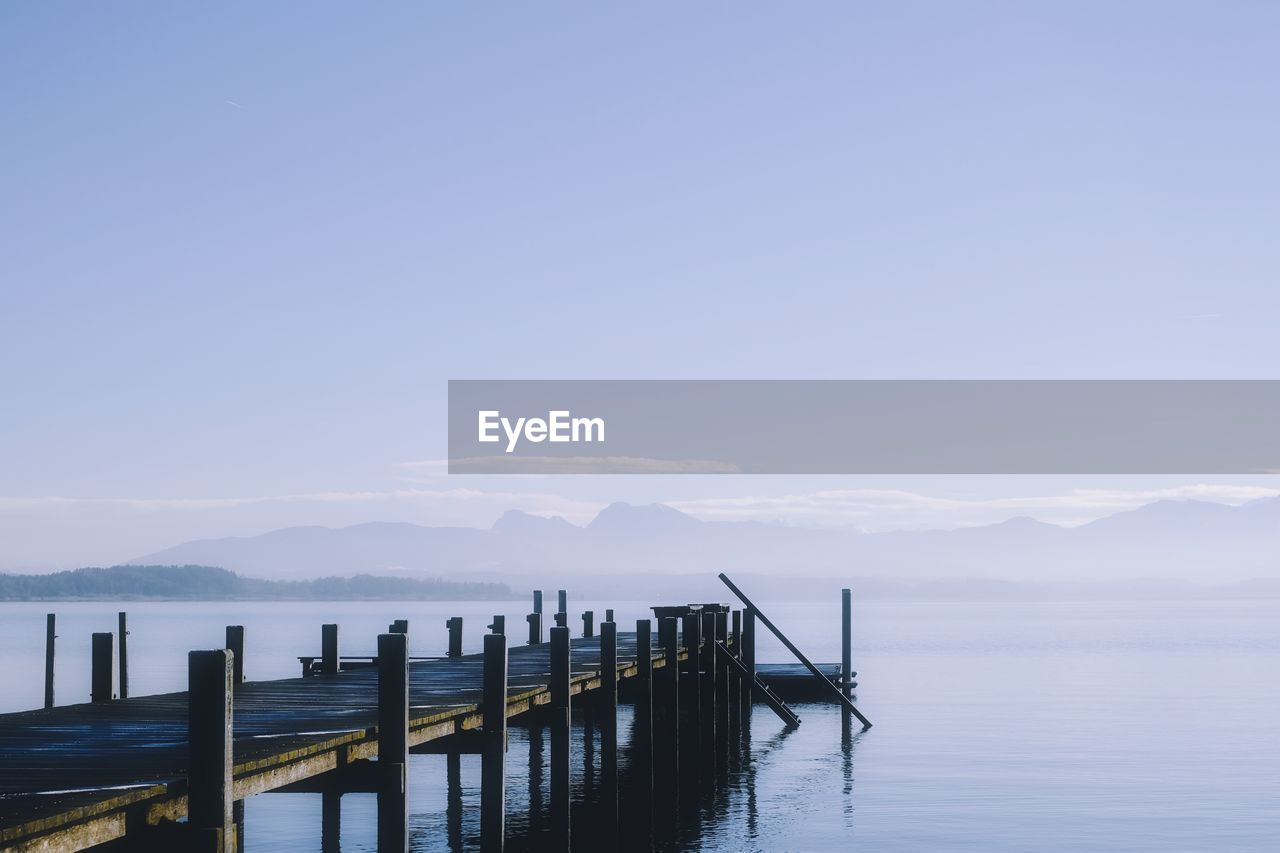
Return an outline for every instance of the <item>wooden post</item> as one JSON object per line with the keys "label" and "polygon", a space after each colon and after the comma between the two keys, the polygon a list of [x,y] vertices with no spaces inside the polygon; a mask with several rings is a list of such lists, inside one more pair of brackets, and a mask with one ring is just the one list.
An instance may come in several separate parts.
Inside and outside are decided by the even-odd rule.
{"label": "wooden post", "polygon": [[561,611],[554,614],[554,622],[557,627],[563,627],[567,628],[567,612]]}
{"label": "wooden post", "polygon": [[655,789],[664,793],[661,802],[655,803],[655,812],[661,816],[660,824],[666,832],[672,825],[680,803],[680,757],[682,745],[680,741],[680,689],[678,621],[674,616],[659,618],[659,638],[664,660],[658,693],[659,701],[654,713],[657,720],[655,742],[661,747],[656,751],[654,761],[655,775],[662,779],[662,784]]}
{"label": "wooden post", "polygon": [[536,645],[542,643],[542,613],[538,612],[527,614],[528,630],[529,628],[527,645]]}
{"label": "wooden post", "polygon": [[408,669],[407,638],[405,634],[389,633],[378,636],[378,764],[385,767],[378,793],[378,851],[406,851],[408,842],[407,823],[408,701]]}
{"label": "wooden post", "polygon": [[[740,732],[742,712],[744,686],[740,673],[736,667],[730,667],[730,694],[732,698],[731,723],[735,732]],[[742,660],[742,612],[739,608],[732,611],[731,631],[732,649],[733,657]],[[736,738],[731,733],[731,739],[736,743]],[[739,754],[735,748],[734,755]]]}
{"label": "wooden post", "polygon": [[114,635],[109,633],[93,633],[92,639],[91,696],[91,701],[95,703],[109,702],[114,698],[115,658]]}
{"label": "wooden post", "polygon": [[611,622],[615,622],[614,615],[614,610],[611,608],[606,609],[605,621]]}
{"label": "wooden post", "polygon": [[742,660],[747,671],[743,678],[743,696],[745,704],[744,714],[749,720],[754,699],[754,688],[756,676],[755,637],[755,611],[749,607],[744,610],[742,638]]}
{"label": "wooden post", "polygon": [[703,609],[701,613],[701,634],[704,644],[700,654],[702,703],[701,716],[703,727],[702,736],[703,760],[708,768],[714,772],[716,765],[716,751],[718,720],[719,716],[717,680],[718,663],[714,650],[716,635],[716,612]]}
{"label": "wooden post", "polygon": [[341,790],[336,787],[326,787],[322,793],[322,808],[321,847],[322,853],[340,853],[341,849],[340,839],[341,833]]}
{"label": "wooden post", "polygon": [[649,838],[652,828],[653,788],[653,651],[651,621],[647,619],[638,619],[636,625],[637,655],[636,659],[638,688],[636,692],[632,745],[633,765],[631,770],[641,802],[637,804],[636,809],[640,816],[640,826],[644,834],[641,841]]}
{"label": "wooden post", "polygon": [[45,677],[44,684],[44,708],[54,707],[55,699],[54,687],[56,626],[56,614],[50,612],[46,617]]}
{"label": "wooden post", "polygon": [[567,591],[562,589],[557,592],[558,607],[557,612],[562,613],[567,613]]}
{"label": "wooden post", "polygon": [[539,614],[543,613],[543,590],[533,590],[533,612]]}
{"label": "wooden post", "polygon": [[121,611],[118,614],[118,679],[119,685],[118,698],[123,699],[128,698],[129,690],[127,640],[128,636],[127,612]]}
{"label": "wooden post", "polygon": [[551,767],[550,780],[551,832],[550,847],[568,851],[570,844],[570,675],[571,670],[569,629],[563,625],[551,629],[550,691],[551,699],[548,718],[550,731]]}
{"label": "wooden post", "polygon": [[238,690],[244,679],[243,671],[245,650],[244,646],[245,636],[245,630],[243,626],[234,625],[225,627],[225,646],[232,654],[233,676],[232,680],[233,688]]}
{"label": "wooden post", "polygon": [[446,626],[448,630],[448,640],[447,657],[459,657],[463,654],[462,649],[463,645],[462,641],[463,617],[451,617],[446,622]]}
{"label": "wooden post", "polygon": [[682,642],[687,654],[685,671],[681,677],[680,698],[685,711],[681,717],[681,729],[679,740],[681,754],[679,762],[680,778],[679,786],[681,813],[685,819],[697,814],[700,791],[700,772],[702,760],[702,744],[701,631],[702,620],[699,612],[695,611],[683,617]]}
{"label": "wooden post", "polygon": [[461,780],[461,754],[455,751],[446,754],[446,816],[448,847],[450,851],[464,850],[462,824],[463,802]]}
{"label": "wooden post", "polygon": [[232,774],[233,761],[232,738],[232,663],[230,653],[225,649],[189,652],[188,727],[188,825],[192,843],[188,849],[202,853],[232,853],[237,847],[234,828]]}
{"label": "wooden post", "polygon": [[389,627],[389,633],[398,633],[407,634],[409,630],[409,620],[405,619],[398,619],[393,621]]}
{"label": "wooden post", "polygon": [[[729,689],[729,666],[724,654],[712,654],[715,675],[714,690],[715,694],[717,765],[722,774],[727,772],[730,748],[729,729],[730,720]],[[727,647],[728,633],[728,614],[722,610],[714,614],[714,635],[716,644],[722,647]]]}
{"label": "wooden post", "polygon": [[505,835],[505,758],[507,735],[507,677],[508,665],[506,637],[498,632],[484,636],[483,683],[483,697],[482,702],[483,724],[481,825],[481,850],[486,851],[503,851]]}
{"label": "wooden post", "polygon": [[851,614],[851,589],[846,588],[841,590],[842,606],[842,643],[841,674],[841,685],[842,691],[846,697],[851,696],[852,670]]}
{"label": "wooden post", "polygon": [[582,636],[585,638],[590,638],[594,636],[594,614],[592,610],[583,611],[582,617],[583,625],[583,632]]}
{"label": "wooden post", "polygon": [[618,842],[619,817],[618,812],[618,786],[617,757],[618,735],[617,717],[618,709],[618,663],[616,623],[608,621],[601,623],[600,646],[601,685],[599,706],[601,714],[601,810],[604,850],[616,849]]}
{"label": "wooden post", "polygon": [[493,617],[493,621],[488,627],[493,634],[505,635],[505,614],[495,614]]}
{"label": "wooden post", "polygon": [[336,675],[339,671],[339,632],[337,624],[322,624],[322,641],[321,674],[326,675]]}

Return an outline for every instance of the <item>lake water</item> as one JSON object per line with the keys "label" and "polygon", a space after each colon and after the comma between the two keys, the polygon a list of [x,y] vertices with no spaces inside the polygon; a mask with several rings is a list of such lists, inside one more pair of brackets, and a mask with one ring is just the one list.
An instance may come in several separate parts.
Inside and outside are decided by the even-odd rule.
{"label": "lake water", "polygon": [[[750,764],[730,774],[724,793],[698,828],[667,844],[668,849],[751,850],[1192,851],[1273,850],[1280,835],[1280,683],[1280,602],[854,603],[854,637],[859,706],[877,725],[852,739],[842,737],[840,712],[827,705],[797,705],[803,724],[789,735],[763,705],[755,709]],[[253,679],[295,676],[298,654],[319,654],[319,623],[340,622],[343,654],[371,654],[376,634],[394,618],[410,618],[413,654],[442,654],[447,616],[464,615],[466,650],[477,650],[490,615],[504,609],[513,636],[523,632],[525,603],[6,603],[0,604],[0,663],[6,673],[0,711],[33,708],[42,702],[44,612],[59,613],[58,703],[88,701],[90,633],[115,630],[115,611],[129,610],[131,693],[183,690],[187,649],[221,647],[226,623],[246,625],[246,672]],[[246,803],[247,850],[318,850],[320,803],[316,795],[263,795]],[[458,826],[450,827],[444,756],[413,756],[410,773],[413,845],[416,850],[447,850],[458,843]],[[765,605],[772,618],[815,660],[839,660],[839,598],[826,602]],[[528,734],[516,727],[508,756],[509,821],[517,849],[528,840]],[[343,850],[374,850],[374,799],[366,794],[343,797]],[[479,760],[465,755],[461,763],[461,839],[470,844],[478,833]],[[649,613],[642,604],[612,603],[622,630]],[[766,635],[760,639],[760,660],[784,662],[788,653]],[[591,607],[602,619],[605,603],[569,601],[572,614]],[[581,745],[574,784],[582,791]]]}

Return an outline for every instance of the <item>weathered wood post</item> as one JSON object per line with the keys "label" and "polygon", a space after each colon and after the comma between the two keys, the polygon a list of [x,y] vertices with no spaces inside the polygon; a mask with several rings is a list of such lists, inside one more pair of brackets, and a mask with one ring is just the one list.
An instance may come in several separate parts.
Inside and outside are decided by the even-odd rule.
{"label": "weathered wood post", "polygon": [[583,631],[582,636],[585,638],[590,638],[594,636],[594,614],[592,610],[587,610],[582,613]]}
{"label": "weathered wood post", "polygon": [[450,851],[464,850],[462,826],[463,802],[461,780],[461,754],[455,751],[446,754],[446,817],[448,845]]}
{"label": "weathered wood post", "polygon": [[493,634],[505,635],[505,615],[501,614],[494,614],[492,623],[488,627]]}
{"label": "weathered wood post", "polygon": [[342,791],[336,787],[326,787],[322,793],[321,853],[340,853],[341,849],[340,839],[341,833],[341,803]]}
{"label": "weathered wood post", "polygon": [[244,649],[245,633],[244,626],[233,625],[225,627],[225,646],[232,654],[233,675],[232,679],[233,689],[238,690],[244,680],[243,672],[245,648]]}
{"label": "weathered wood post", "polygon": [[337,624],[322,624],[322,640],[321,673],[325,675],[336,675],[339,671],[339,632]]}
{"label": "weathered wood post", "polygon": [[701,674],[701,633],[702,619],[699,611],[695,610],[683,617],[682,634],[682,643],[687,653],[686,664],[679,693],[684,710],[681,719],[682,726],[679,737],[681,754],[679,762],[680,776],[679,788],[681,813],[686,819],[697,813],[700,793],[700,783],[702,759],[703,721]]}
{"label": "weathered wood post", "polygon": [[232,663],[230,651],[221,649],[189,652],[188,723],[188,826],[191,837],[190,849],[202,853],[232,853],[237,847],[234,827],[232,773],[233,762],[232,737]]}
{"label": "weathered wood post", "polygon": [[841,590],[842,608],[842,639],[841,680],[842,691],[846,697],[850,697],[852,692],[852,651],[851,628],[851,589],[845,588]]}
{"label": "weathered wood post", "polygon": [[462,617],[451,617],[446,622],[446,626],[448,630],[448,638],[447,657],[460,657],[463,653],[462,635],[463,623]]}
{"label": "weathered wood post", "polygon": [[[722,775],[727,773],[730,749],[729,728],[730,721],[729,688],[729,663],[723,653],[713,653],[711,657],[714,664],[715,676],[714,686],[716,715],[716,728],[717,766]],[[718,647],[726,647],[728,638],[728,614],[722,609],[714,614],[715,641]]]}
{"label": "weathered wood post", "polygon": [[52,708],[55,702],[54,681],[55,666],[56,614],[50,612],[46,617],[45,677],[44,684],[44,708]]}
{"label": "weathered wood post", "polygon": [[616,623],[607,621],[600,624],[600,653],[601,683],[599,707],[601,715],[601,794],[600,807],[604,850],[616,849],[618,842],[619,817],[618,810],[618,764],[617,760],[618,732],[617,718],[618,710],[618,663]]}
{"label": "weathered wood post", "polygon": [[378,764],[383,768],[378,793],[378,851],[406,851],[408,838],[407,829],[408,698],[408,669],[407,638],[405,634],[389,633],[378,636]]}
{"label": "weathered wood post", "polygon": [[[529,829],[531,836],[536,838],[542,831],[544,823],[543,779],[544,775],[544,742],[541,721],[534,719],[529,722],[527,731],[529,748],[528,763]],[[461,849],[459,845],[452,849]]]}
{"label": "weathered wood post", "polygon": [[701,691],[702,701],[701,718],[703,726],[702,737],[702,759],[714,775],[717,755],[716,751],[719,710],[718,705],[717,675],[718,667],[714,646],[716,635],[716,611],[705,609],[701,612],[701,633],[704,643],[700,656],[701,668]]}
{"label": "weathered wood post", "polygon": [[678,623],[675,616],[659,617],[659,640],[663,655],[662,676],[658,684],[658,701],[655,713],[657,721],[655,740],[659,747],[654,755],[655,775],[662,779],[662,784],[656,788],[664,794],[661,801],[655,804],[655,812],[662,816],[661,826],[669,827],[678,810],[680,778],[680,688]]}
{"label": "weathered wood post", "polygon": [[129,689],[127,639],[128,639],[128,623],[127,612],[121,610],[118,614],[118,679],[119,684],[118,699],[128,699]]}
{"label": "weathered wood post", "polygon": [[605,621],[611,622],[615,622],[614,615],[614,611],[611,607],[606,609]]}
{"label": "weathered wood post", "polygon": [[388,627],[388,633],[396,633],[407,634],[409,629],[409,621],[406,619],[396,619]]}
{"label": "weathered wood post", "polygon": [[557,591],[558,612],[563,613],[567,613],[567,591],[562,589]]}
{"label": "weathered wood post", "polygon": [[645,834],[642,839],[648,838],[652,827],[653,789],[653,651],[651,621],[647,619],[639,619],[636,623],[637,655],[636,659],[638,688],[635,693],[632,753],[633,757],[632,776],[636,781],[636,788],[642,801],[637,807],[640,818],[640,825]]}
{"label": "weathered wood post", "polygon": [[562,611],[554,614],[555,627],[563,627],[567,628],[567,613]]}
{"label": "weathered wood post", "polygon": [[505,757],[507,737],[507,679],[508,663],[506,637],[498,632],[484,636],[483,683],[482,713],[483,719],[481,825],[481,850],[486,851],[502,851],[505,843]]}
{"label": "weathered wood post", "polygon": [[538,612],[527,614],[526,619],[528,623],[528,645],[536,645],[542,643],[542,614]]}
{"label": "weathered wood post", "polygon": [[550,773],[551,846],[568,851],[570,843],[570,675],[571,669],[569,629],[565,626],[556,626],[550,630],[550,690],[551,698],[548,718],[550,733],[551,762]]}
{"label": "weathered wood post", "polygon": [[743,696],[745,704],[744,711],[744,717],[749,721],[754,699],[754,688],[756,676],[755,639],[755,610],[746,607],[743,618],[742,647],[742,659],[747,672],[743,679],[744,685]]}
{"label": "weathered wood post", "polygon": [[110,702],[114,697],[115,665],[115,655],[114,634],[107,632],[105,633],[92,633],[91,688],[91,701],[95,703]]}
{"label": "weathered wood post", "polygon": [[[731,725],[733,729],[730,740],[736,743],[737,737],[740,733],[744,687],[740,673],[737,667],[729,667],[730,677],[730,694],[732,698],[731,715]],[[739,608],[732,611],[731,633],[733,657],[742,660],[742,612]],[[732,755],[738,755],[736,748]]]}
{"label": "weathered wood post", "polygon": [[533,612],[540,614],[543,614],[543,590],[533,590]]}

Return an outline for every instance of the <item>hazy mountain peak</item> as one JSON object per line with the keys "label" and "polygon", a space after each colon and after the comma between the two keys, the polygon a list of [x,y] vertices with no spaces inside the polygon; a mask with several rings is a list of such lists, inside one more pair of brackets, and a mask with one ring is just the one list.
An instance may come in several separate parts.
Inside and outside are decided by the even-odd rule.
{"label": "hazy mountain peak", "polygon": [[677,526],[686,528],[700,523],[695,518],[664,504],[656,503],[645,505],[635,505],[624,502],[615,502],[604,508],[587,527],[594,530],[652,529],[657,526],[666,527]]}
{"label": "hazy mountain peak", "polygon": [[579,528],[560,516],[544,517],[513,509],[505,512],[494,522],[492,529],[496,531],[517,532],[555,530],[574,530]]}

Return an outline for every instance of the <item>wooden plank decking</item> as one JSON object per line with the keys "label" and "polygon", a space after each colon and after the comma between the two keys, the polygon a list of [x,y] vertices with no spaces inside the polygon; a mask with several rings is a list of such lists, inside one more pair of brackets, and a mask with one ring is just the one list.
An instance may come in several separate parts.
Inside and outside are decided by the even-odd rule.
{"label": "wooden plank decking", "polygon": [[[0,715],[0,849],[64,845],[73,849],[123,836],[130,822],[156,823],[186,815],[187,711],[186,693],[166,694]],[[377,755],[377,671],[371,668],[342,671],[339,675],[244,683],[234,697],[234,799],[291,785]],[[414,747],[480,727],[483,656],[476,654],[451,659],[415,662],[410,665],[410,744]],[[516,717],[549,702],[550,645],[514,646],[509,650],[508,717]],[[581,638],[572,641],[572,692],[576,694],[599,687],[599,638]],[[619,678],[627,679],[637,674],[635,634],[618,634]],[[663,667],[664,659],[655,649],[653,667]]]}

